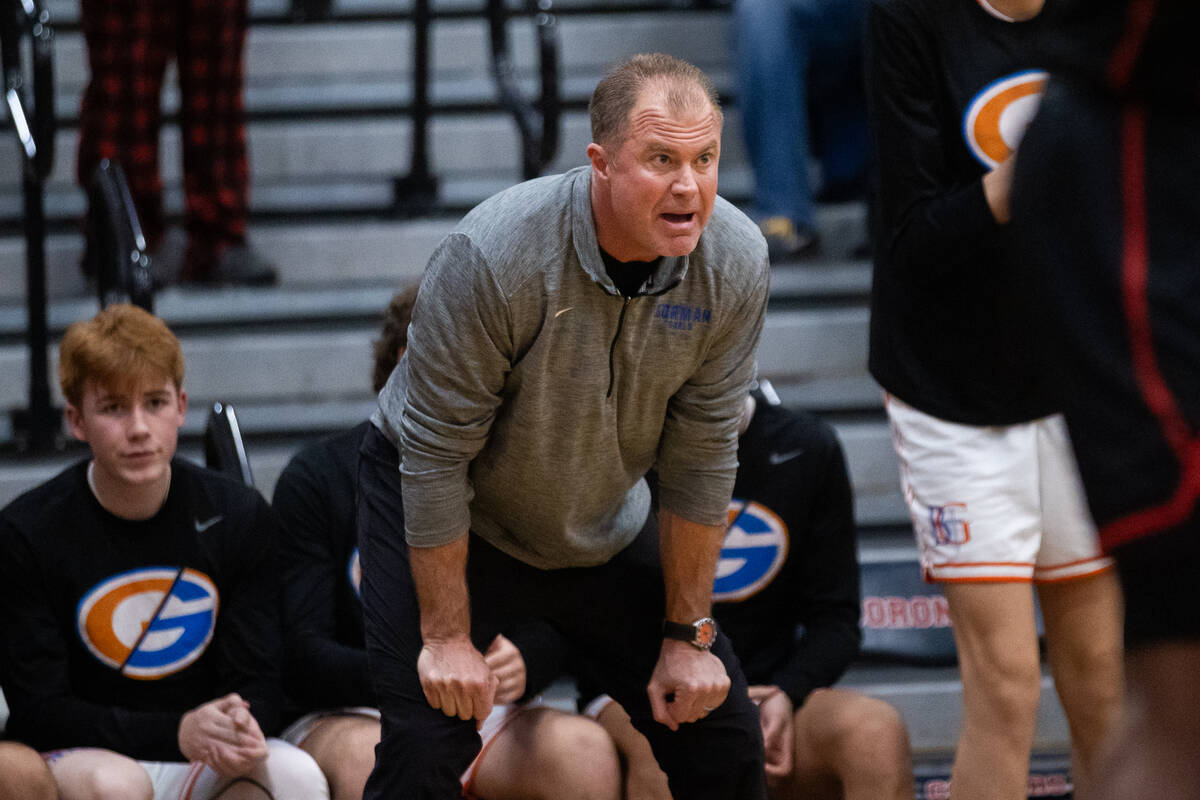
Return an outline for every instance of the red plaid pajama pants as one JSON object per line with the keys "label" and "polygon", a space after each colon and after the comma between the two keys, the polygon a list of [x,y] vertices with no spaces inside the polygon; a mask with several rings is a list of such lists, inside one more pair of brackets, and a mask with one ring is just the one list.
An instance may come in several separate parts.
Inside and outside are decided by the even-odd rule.
{"label": "red plaid pajama pants", "polygon": [[166,65],[173,56],[177,61],[180,89],[180,120],[185,199],[185,221],[189,243],[184,272],[196,275],[209,271],[222,247],[245,240],[248,186],[243,85],[243,53],[247,23],[247,0],[81,0],[81,18],[92,76],[82,101],[77,167],[80,183],[86,186],[95,167],[103,157],[118,160],[124,170],[148,241],[154,246],[163,234],[162,183],[158,168],[161,116],[160,99]]}

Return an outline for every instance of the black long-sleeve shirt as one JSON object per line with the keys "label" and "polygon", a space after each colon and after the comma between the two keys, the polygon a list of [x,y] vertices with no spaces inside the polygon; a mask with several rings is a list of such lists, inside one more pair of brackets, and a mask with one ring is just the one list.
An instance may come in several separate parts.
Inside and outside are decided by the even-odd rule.
{"label": "black long-sleeve shirt", "polygon": [[1032,56],[1053,0],[1040,15],[1026,22],[1007,22],[987,12],[977,0],[871,0],[868,17],[867,88],[878,173],[873,220],[875,244],[869,363],[871,373],[886,390],[922,411],[950,421],[976,425],[1007,424],[1031,420],[1053,412],[1034,369],[1034,342],[1024,294],[1029,288],[1009,269],[1009,236],[989,211],[981,180],[983,175],[1008,156],[1019,116],[1035,107],[1041,75]]}
{"label": "black long-sleeve shirt", "polygon": [[0,513],[0,676],[11,711],[7,733],[41,750],[83,746],[107,748],[138,759],[183,760],[177,741],[179,723],[185,712],[233,691],[241,695],[267,736],[277,728],[280,706],[278,588],[274,563],[277,522],[264,500],[254,490],[178,458],[172,462],[171,485],[164,505],[150,520],[130,521],[112,515],[97,502],[88,485],[83,461],[15,500]]}
{"label": "black long-sleeve shirt", "polygon": [[[318,440],[297,452],[278,479],[272,501],[284,527],[280,549],[285,639],[284,684],[293,714],[332,708],[377,705],[368,670],[360,594],[355,502],[359,446],[370,422],[364,422],[350,430]],[[504,632],[521,652],[526,668],[527,696],[539,691],[562,672],[566,657],[564,641],[554,629],[540,620],[529,620]]]}

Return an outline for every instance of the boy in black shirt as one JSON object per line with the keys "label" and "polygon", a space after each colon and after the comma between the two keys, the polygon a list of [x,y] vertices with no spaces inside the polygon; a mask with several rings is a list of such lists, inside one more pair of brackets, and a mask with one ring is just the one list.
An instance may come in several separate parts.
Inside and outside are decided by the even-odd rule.
{"label": "boy in black shirt", "polygon": [[187,407],[180,343],[161,320],[134,306],[117,305],[67,329],[60,348],[60,376],[71,433],[91,447],[91,456],[13,501],[0,515],[0,617],[6,620],[2,640],[3,685],[12,710],[8,733],[44,751],[64,800],[91,796],[95,786],[108,787],[106,796],[126,798],[328,798],[328,789],[315,763],[297,748],[264,736],[278,725],[280,644],[274,559],[276,523],[268,506],[254,490],[173,456]]}

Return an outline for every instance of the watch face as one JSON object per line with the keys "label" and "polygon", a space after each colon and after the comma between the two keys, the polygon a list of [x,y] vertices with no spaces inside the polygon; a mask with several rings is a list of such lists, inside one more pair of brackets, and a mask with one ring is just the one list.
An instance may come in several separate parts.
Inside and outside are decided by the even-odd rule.
{"label": "watch face", "polygon": [[716,626],[715,621],[710,618],[704,618],[694,623],[695,637],[695,643],[700,646],[706,649],[712,646],[716,635]]}

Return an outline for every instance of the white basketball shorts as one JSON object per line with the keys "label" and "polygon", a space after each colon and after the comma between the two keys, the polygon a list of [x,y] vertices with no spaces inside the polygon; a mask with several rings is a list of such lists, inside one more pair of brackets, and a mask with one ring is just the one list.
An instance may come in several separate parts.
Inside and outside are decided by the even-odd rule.
{"label": "white basketball shorts", "polygon": [[912,520],[926,581],[1022,581],[1051,582],[1082,578],[1111,568],[1112,560],[1102,555],[1062,416],[1054,415],[1026,423],[1004,426],[971,426],[944,421],[915,409],[889,394],[885,401],[900,467],[902,486]]}

